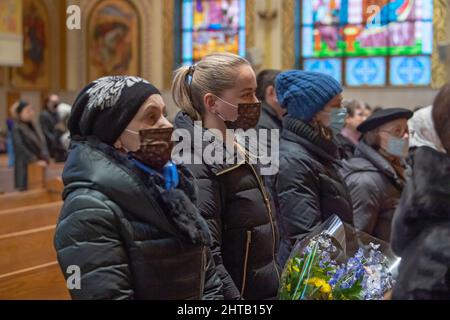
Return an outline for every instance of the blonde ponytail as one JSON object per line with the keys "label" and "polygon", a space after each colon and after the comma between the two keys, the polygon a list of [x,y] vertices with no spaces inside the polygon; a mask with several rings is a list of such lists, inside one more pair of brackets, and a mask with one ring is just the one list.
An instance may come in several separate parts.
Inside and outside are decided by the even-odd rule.
{"label": "blonde ponytail", "polygon": [[201,116],[194,106],[192,100],[190,90],[190,85],[188,77],[189,73],[191,73],[191,68],[188,66],[183,66],[175,71],[172,86],[172,97],[176,105],[185,112],[195,121],[200,120]]}
{"label": "blonde ponytail", "polygon": [[201,120],[205,110],[203,103],[204,94],[211,93],[218,96],[225,90],[233,87],[240,67],[243,65],[251,65],[246,59],[234,54],[228,53],[217,53],[206,56],[194,66],[183,66],[176,70],[172,85],[172,96],[175,103],[180,109],[188,114],[194,121]]}

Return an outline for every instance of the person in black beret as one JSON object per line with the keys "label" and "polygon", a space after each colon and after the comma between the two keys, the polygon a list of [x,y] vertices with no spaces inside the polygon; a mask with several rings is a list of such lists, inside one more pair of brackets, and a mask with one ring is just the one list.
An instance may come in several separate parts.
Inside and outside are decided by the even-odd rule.
{"label": "person in black beret", "polygon": [[356,128],[362,135],[361,139],[356,148],[354,156],[350,159],[343,161],[341,172],[350,190],[353,203],[353,209],[355,227],[384,241],[390,241],[391,224],[396,207],[405,183],[405,174],[406,164],[405,159],[408,155],[408,144],[409,138],[407,122],[412,116],[413,112],[407,109],[399,108],[390,108],[380,110],[374,113]]}
{"label": "person in black beret", "polygon": [[[450,300],[450,84],[446,84],[438,93],[433,103],[432,112],[433,129],[437,134],[436,145],[422,145],[414,151],[411,163],[411,176],[405,187],[393,220],[391,244],[393,250],[401,259],[392,297],[397,300]],[[443,148],[436,148],[437,144]]]}
{"label": "person in black beret", "polygon": [[12,139],[15,157],[14,170],[15,184],[15,188],[20,191],[25,191],[28,187],[28,164],[35,163],[42,166],[47,166],[49,157],[45,140],[40,128],[33,123],[35,115],[35,109],[31,104],[22,100],[13,105],[13,110],[15,110],[15,119],[12,134]]}
{"label": "person in black beret", "polygon": [[63,174],[64,190],[63,194],[64,204],[57,224],[54,242],[60,267],[66,278],[72,276],[67,271],[69,266],[78,265],[81,279],[70,284],[69,291],[73,299],[222,299],[221,283],[209,250],[211,236],[206,222],[196,208],[197,190],[191,174],[181,166],[176,166],[170,161],[172,148],[171,137],[173,126],[165,117],[165,105],[159,91],[144,79],[126,76],[102,77],[91,83],[80,92],[73,106],[68,123],[71,136],[71,143]]}

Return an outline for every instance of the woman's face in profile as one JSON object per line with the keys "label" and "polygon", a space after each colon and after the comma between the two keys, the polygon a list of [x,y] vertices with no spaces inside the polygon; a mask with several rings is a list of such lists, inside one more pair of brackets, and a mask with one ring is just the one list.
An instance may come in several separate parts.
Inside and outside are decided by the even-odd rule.
{"label": "woman's face in profile", "polygon": [[234,86],[231,88],[223,91],[219,98],[221,99],[216,99],[216,110],[221,114],[223,118],[229,121],[236,121],[238,113],[237,105],[243,103],[253,103],[258,102],[256,95],[256,89],[257,85],[256,76],[251,66],[247,65],[242,65],[239,69]]}
{"label": "woman's face in profile", "polygon": [[124,149],[127,151],[137,151],[140,146],[140,140],[138,132],[145,129],[160,128],[171,128],[173,126],[166,117],[166,106],[160,94],[153,94],[144,102],[126,129],[121,135],[115,145],[117,149]]}

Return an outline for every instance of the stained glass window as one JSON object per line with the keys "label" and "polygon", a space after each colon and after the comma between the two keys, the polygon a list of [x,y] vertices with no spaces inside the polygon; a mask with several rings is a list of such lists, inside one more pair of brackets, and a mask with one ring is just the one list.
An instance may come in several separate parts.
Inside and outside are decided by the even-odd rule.
{"label": "stained glass window", "polygon": [[307,70],[321,71],[330,74],[330,65],[340,65],[343,71],[338,78],[340,82],[349,86],[383,86],[389,84],[395,86],[425,86],[431,84],[431,57],[433,45],[433,0],[299,0],[301,37],[300,66]]}
{"label": "stained glass window", "polygon": [[215,52],[229,52],[245,56],[245,0],[183,0],[181,9],[182,23],[182,37],[181,41],[182,49],[182,65],[189,65],[198,61],[207,54]]}

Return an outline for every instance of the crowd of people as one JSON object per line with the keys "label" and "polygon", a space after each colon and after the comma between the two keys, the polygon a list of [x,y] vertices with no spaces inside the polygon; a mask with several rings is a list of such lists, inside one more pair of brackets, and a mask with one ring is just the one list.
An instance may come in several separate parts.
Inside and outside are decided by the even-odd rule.
{"label": "crowd of people", "polygon": [[[69,290],[73,299],[276,299],[282,271],[294,245],[331,216],[336,215],[345,223],[391,244],[393,251],[402,259],[392,297],[396,299],[450,299],[450,88],[449,84],[442,88],[431,105],[415,111],[393,107],[372,109],[363,101],[344,99],[343,88],[335,79],[324,74],[299,70],[264,70],[256,76],[249,61],[237,55],[222,53],[207,56],[194,65],[182,67],[175,71],[172,88],[173,100],[180,110],[172,123],[166,117],[165,103],[158,89],[144,79],[127,76],[104,77],[90,83],[78,94],[70,114],[57,110],[60,105],[57,96],[50,95],[40,119],[43,135],[32,125],[33,107],[21,100],[15,108],[15,119],[11,129],[17,167],[16,185],[21,188],[27,187],[22,167],[31,162],[63,161],[64,203],[57,226],[54,242],[62,272],[72,265],[80,266],[82,287]],[[277,174],[261,176],[258,165],[250,161],[253,153],[241,145],[231,129],[254,129],[279,130],[279,140],[265,144],[269,151],[279,150],[279,164]],[[183,149],[183,158],[193,159],[187,163],[179,163],[171,156],[178,143],[170,138],[177,129],[189,133],[189,149]],[[204,159],[204,151],[214,142],[219,147],[222,161],[213,162]],[[200,144],[194,137],[197,131],[204,134]],[[70,149],[66,155],[67,141],[70,134]]]}
{"label": "crowd of people", "polygon": [[71,106],[60,102],[59,98],[56,94],[51,94],[45,99],[42,112],[36,118],[36,110],[34,106],[28,102],[23,100],[19,100],[11,106],[10,111],[11,116],[7,120],[7,132],[2,133],[0,137],[0,152],[8,154],[8,166],[14,168],[14,186],[17,191],[26,191],[28,187],[28,166],[33,163],[43,166],[47,165],[51,162],[64,162],[66,158],[69,144],[69,132],[67,128],[66,123],[71,111]]}

